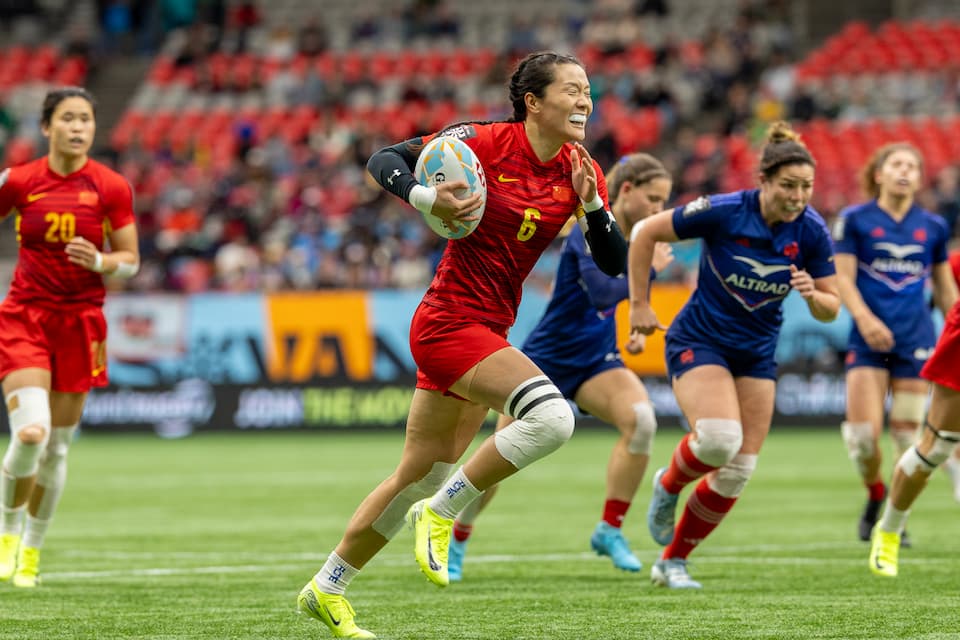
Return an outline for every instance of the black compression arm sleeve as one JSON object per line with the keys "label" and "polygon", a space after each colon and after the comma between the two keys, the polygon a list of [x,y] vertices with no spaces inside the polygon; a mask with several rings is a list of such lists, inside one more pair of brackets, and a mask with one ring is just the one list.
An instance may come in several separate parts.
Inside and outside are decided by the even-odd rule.
{"label": "black compression arm sleeve", "polygon": [[609,276],[617,276],[625,271],[627,252],[627,244],[617,224],[607,211],[603,208],[585,213],[588,229],[584,236],[591,250],[591,254],[599,269]]}
{"label": "black compression arm sleeve", "polygon": [[407,202],[410,191],[418,183],[411,170],[416,166],[417,155],[411,151],[411,145],[421,145],[420,139],[416,138],[383,148],[374,153],[367,162],[367,170],[376,181],[385,189]]}

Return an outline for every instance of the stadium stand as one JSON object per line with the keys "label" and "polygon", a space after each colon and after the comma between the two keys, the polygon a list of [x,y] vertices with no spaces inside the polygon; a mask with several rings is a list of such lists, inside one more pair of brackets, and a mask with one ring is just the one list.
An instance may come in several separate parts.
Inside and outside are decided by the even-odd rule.
{"label": "stadium stand", "polygon": [[[416,213],[385,197],[367,180],[362,163],[380,144],[465,119],[503,118],[502,85],[511,61],[522,52],[543,46],[574,50],[588,65],[596,103],[589,139],[597,160],[607,167],[624,153],[642,148],[659,154],[676,177],[674,200],[681,203],[705,192],[737,189],[754,181],[754,143],[769,122],[784,117],[796,122],[820,164],[815,204],[828,218],[858,197],[855,175],[869,152],[884,140],[909,139],[925,153],[931,188],[924,195],[927,206],[956,212],[955,161],[948,151],[960,142],[956,87],[951,71],[960,59],[960,24],[949,6],[933,1],[916,3],[910,14],[926,19],[847,23],[821,42],[805,42],[796,4],[772,0],[673,0],[667,3],[614,0],[515,3],[504,0],[470,3],[418,0],[398,3],[325,0],[323,10],[295,0],[269,2],[171,2],[143,15],[117,13],[116,3],[62,3],[57,37],[13,38],[0,55],[0,147],[7,164],[34,156],[41,141],[28,115],[46,85],[89,81],[98,90],[98,73],[118,73],[123,60],[137,60],[135,84],[104,102],[98,115],[103,154],[134,183],[144,240],[144,270],[126,286],[144,290],[424,287],[443,244],[424,229]],[[94,55],[75,55],[77,33],[86,33]],[[551,17],[534,23],[524,18],[530,11]],[[697,252],[680,252],[689,268]]]}

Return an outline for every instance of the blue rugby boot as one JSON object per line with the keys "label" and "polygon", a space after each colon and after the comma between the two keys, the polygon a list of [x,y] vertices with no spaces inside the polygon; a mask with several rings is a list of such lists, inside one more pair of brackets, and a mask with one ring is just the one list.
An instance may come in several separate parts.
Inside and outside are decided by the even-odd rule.
{"label": "blue rugby boot", "polygon": [[668,469],[665,467],[658,470],[653,477],[653,494],[648,508],[647,521],[649,531],[652,537],[658,544],[665,546],[671,543],[674,535],[675,521],[675,513],[679,494],[671,494],[664,489],[661,483],[661,479]]}
{"label": "blue rugby boot", "polygon": [[620,529],[610,525],[602,520],[596,527],[590,539],[591,548],[600,556],[609,556],[616,568],[626,571],[637,572],[642,568],[642,564],[631,550]]}

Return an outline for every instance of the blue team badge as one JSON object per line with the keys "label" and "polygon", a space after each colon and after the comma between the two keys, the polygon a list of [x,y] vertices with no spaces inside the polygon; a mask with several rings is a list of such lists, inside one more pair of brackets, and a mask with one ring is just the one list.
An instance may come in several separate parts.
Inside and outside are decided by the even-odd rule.
{"label": "blue team badge", "polygon": [[683,217],[687,217],[707,211],[712,207],[710,201],[706,196],[702,196],[687,204],[684,208],[682,213]]}

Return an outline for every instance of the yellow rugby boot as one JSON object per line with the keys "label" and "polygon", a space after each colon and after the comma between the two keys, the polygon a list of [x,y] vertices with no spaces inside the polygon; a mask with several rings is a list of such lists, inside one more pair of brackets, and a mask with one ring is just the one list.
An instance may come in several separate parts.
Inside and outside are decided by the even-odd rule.
{"label": "yellow rugby boot", "polygon": [[414,529],[415,539],[415,556],[421,570],[431,582],[441,587],[445,587],[449,585],[448,562],[448,554],[454,520],[445,518],[438,515],[429,507],[428,499],[423,499],[410,507],[407,514],[409,524]]}
{"label": "yellow rugby boot", "polygon": [[2,534],[0,537],[0,580],[7,581],[13,576],[16,569],[17,561],[17,554],[20,542],[20,536],[15,534]]}
{"label": "yellow rugby boot", "polygon": [[355,622],[355,611],[345,597],[339,595],[327,594],[319,591],[312,578],[300,591],[297,602],[299,612],[304,613],[321,622],[329,628],[334,637],[341,638],[376,638],[375,634],[357,626]]}
{"label": "yellow rugby boot", "polygon": [[869,559],[870,570],[874,575],[886,577],[896,577],[898,573],[898,557],[901,540],[900,534],[896,532],[887,532],[876,526],[873,531]]}
{"label": "yellow rugby boot", "polygon": [[32,588],[37,587],[40,583],[39,569],[40,553],[39,549],[31,547],[22,546],[19,551],[16,570],[13,576],[12,583],[15,587],[26,588]]}

